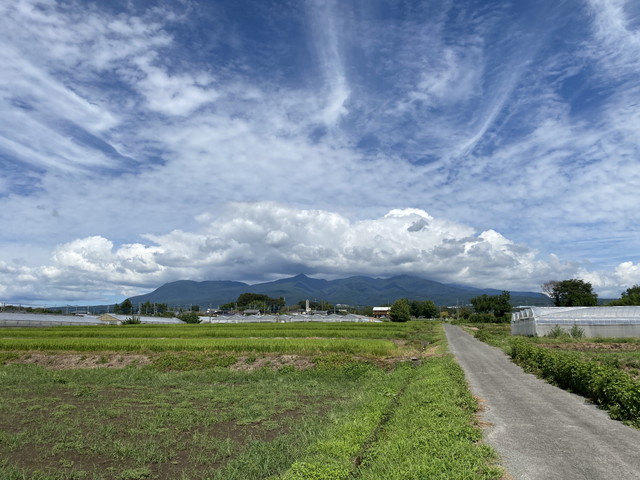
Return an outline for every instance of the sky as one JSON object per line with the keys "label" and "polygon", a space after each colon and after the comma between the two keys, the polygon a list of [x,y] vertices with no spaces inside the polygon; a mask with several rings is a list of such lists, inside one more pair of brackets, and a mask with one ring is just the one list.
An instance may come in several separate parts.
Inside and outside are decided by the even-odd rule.
{"label": "sky", "polygon": [[640,2],[620,0],[253,0],[109,1],[18,0],[0,3],[0,302],[37,305],[114,303],[179,279],[261,282],[300,274],[329,279],[360,275],[379,277],[407,274],[447,283],[512,290],[538,291],[545,281],[579,278],[589,282],[600,296],[615,298],[640,279]]}

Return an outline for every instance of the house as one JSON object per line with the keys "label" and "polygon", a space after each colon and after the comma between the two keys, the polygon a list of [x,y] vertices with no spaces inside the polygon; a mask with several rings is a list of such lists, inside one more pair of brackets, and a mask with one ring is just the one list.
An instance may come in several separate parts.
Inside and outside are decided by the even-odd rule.
{"label": "house", "polygon": [[511,335],[544,336],[557,327],[569,332],[574,325],[581,329],[585,337],[640,337],[640,306],[604,306],[600,307],[526,307],[519,311],[512,313],[511,324]]}
{"label": "house", "polygon": [[388,317],[391,309],[391,307],[373,307],[373,317],[376,318]]}

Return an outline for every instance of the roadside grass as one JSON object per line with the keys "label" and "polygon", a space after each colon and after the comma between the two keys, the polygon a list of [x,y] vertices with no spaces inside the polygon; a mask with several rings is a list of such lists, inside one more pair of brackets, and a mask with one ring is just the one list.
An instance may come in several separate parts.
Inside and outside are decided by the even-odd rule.
{"label": "roadside grass", "polygon": [[378,392],[378,397],[365,402],[367,411],[344,412],[347,421],[340,422],[332,429],[328,429],[311,447],[279,480],[344,480],[349,479],[376,480],[384,478],[390,480],[421,479],[498,479],[503,477],[505,471],[495,464],[496,454],[492,449],[481,443],[482,434],[476,423],[477,402],[468,390],[463,372],[450,354],[426,360],[423,365],[416,367],[403,364],[394,384],[387,383],[387,391]]}
{"label": "roadside grass", "polygon": [[396,480],[425,478],[432,479],[492,479],[501,478],[504,471],[492,463],[496,458],[494,451],[481,443],[482,434],[479,428],[474,424],[477,402],[467,389],[464,374],[451,355],[438,358],[431,359],[416,370],[415,378],[408,385],[389,421],[382,429],[377,440],[365,454],[360,468],[358,478],[369,480],[383,479]]}
{"label": "roadside grass", "polygon": [[[435,322],[415,322],[394,328],[403,332],[398,336],[351,338],[355,341],[385,341],[394,345],[394,350],[368,350],[369,358],[340,350],[310,350],[315,367],[302,370],[287,366],[278,369],[260,368],[250,371],[233,371],[229,367],[243,351],[193,351],[176,342],[178,350],[169,350],[156,357],[157,363],[142,367],[53,370],[34,365],[14,364],[0,366],[0,476],[3,480],[136,479],[216,479],[220,480],[344,478],[501,478],[490,449],[479,442],[481,434],[474,422],[475,405],[461,372],[450,355],[444,354],[446,347],[442,325]],[[380,367],[377,362],[399,352],[393,341],[398,338],[426,349],[427,344],[430,354]],[[298,340],[318,340],[292,337],[289,346],[296,352]],[[7,360],[16,359],[14,350],[2,353]],[[258,354],[247,357],[249,365],[258,361]],[[74,339],[89,341],[101,339],[88,336]],[[43,335],[39,340],[56,340]]]}

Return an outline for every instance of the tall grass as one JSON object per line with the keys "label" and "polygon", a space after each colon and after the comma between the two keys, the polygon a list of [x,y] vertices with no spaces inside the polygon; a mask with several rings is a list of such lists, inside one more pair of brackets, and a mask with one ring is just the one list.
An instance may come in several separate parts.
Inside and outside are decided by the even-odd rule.
{"label": "tall grass", "polygon": [[395,339],[422,338],[430,331],[430,322],[418,321],[404,324],[390,323],[311,323],[267,324],[258,323],[242,324],[159,325],[136,325],[116,326],[112,325],[90,326],[69,326],[46,328],[13,328],[0,331],[0,338],[88,338],[92,337],[101,338],[277,338],[303,338],[308,337],[331,338]]}
{"label": "tall grass", "polygon": [[74,351],[79,352],[100,351],[141,352],[191,351],[210,352],[242,352],[316,354],[330,352],[340,352],[352,354],[384,356],[392,355],[398,351],[397,345],[387,340],[338,339],[276,338],[225,338],[209,340],[181,338],[107,338],[85,337],[66,337],[48,338],[0,338],[0,350]]}

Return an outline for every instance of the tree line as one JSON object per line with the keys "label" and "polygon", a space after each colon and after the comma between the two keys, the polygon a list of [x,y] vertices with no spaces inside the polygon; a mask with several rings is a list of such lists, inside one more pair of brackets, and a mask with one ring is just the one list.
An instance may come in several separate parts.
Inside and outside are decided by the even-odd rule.
{"label": "tree line", "polygon": [[[509,322],[512,309],[510,292],[504,291],[497,295],[484,294],[470,299],[471,308],[464,306],[460,308],[445,307],[439,308],[432,300],[420,301],[403,298],[397,300],[390,306],[389,319],[395,322],[404,322],[414,318],[429,318],[446,317],[453,312],[457,318],[472,322]],[[557,307],[582,306],[597,306],[598,297],[590,283],[580,279],[569,279],[560,281],[552,280],[542,284],[542,293],[549,297]],[[283,297],[273,298],[263,294],[242,293],[235,302],[230,302],[221,306],[222,311],[255,309],[263,313],[277,314],[287,305]],[[129,298],[119,304],[114,305],[114,312],[127,315],[136,314],[152,316],[174,316],[177,312],[179,319],[183,316],[194,322],[200,307],[193,304],[188,311],[171,312],[166,304],[146,302],[139,305],[137,312]],[[621,293],[621,298],[606,304],[613,306],[640,305],[640,285],[634,285]],[[310,309],[327,311],[336,310],[330,302],[314,301],[310,303]],[[371,315],[371,307],[364,307],[360,313]],[[306,302],[301,300],[297,305],[301,308],[305,308]]]}

